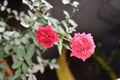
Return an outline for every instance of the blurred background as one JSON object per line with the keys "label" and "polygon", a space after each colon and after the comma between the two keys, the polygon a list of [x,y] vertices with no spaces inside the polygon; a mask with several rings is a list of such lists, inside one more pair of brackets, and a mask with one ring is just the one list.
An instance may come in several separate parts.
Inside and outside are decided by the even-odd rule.
{"label": "blurred background", "polygon": [[[67,57],[68,63],[71,69],[74,76],[75,76],[76,80],[111,80],[112,74],[115,74],[116,78],[119,78],[120,76],[120,61],[119,63],[120,57],[120,0],[78,0],[80,3],[79,8],[78,6],[79,10],[73,18],[78,23],[77,32],[81,32],[92,33],[93,36],[97,47],[95,53],[96,55],[86,60],[86,62],[81,62],[83,61],[73,57],[72,58],[70,57],[69,56],[70,51],[68,51]],[[72,11],[70,7],[68,5],[64,6],[63,5],[61,2],[61,0],[46,0],[49,1],[54,7],[51,12],[52,12],[52,16],[53,16],[61,20],[64,18],[64,15],[62,11],[64,9],[69,11],[70,12]],[[54,69],[52,71],[48,68],[47,67],[44,74],[36,74],[39,79],[40,80],[57,80],[57,77]],[[9,5],[7,5],[13,9],[17,9],[19,11],[24,10],[24,11],[28,9],[25,5],[22,4],[22,0],[7,0],[9,1]],[[58,57],[58,53],[56,47],[52,48],[42,55],[45,58],[51,58]],[[10,23],[12,27],[13,26],[22,27],[13,19],[9,21],[9,25]],[[4,17],[8,14],[2,13],[0,13],[0,16],[4,16]],[[0,0],[1,3],[4,0]],[[98,56],[100,57],[95,57]],[[13,4],[14,2],[14,6]],[[49,55],[48,53],[49,51]]]}

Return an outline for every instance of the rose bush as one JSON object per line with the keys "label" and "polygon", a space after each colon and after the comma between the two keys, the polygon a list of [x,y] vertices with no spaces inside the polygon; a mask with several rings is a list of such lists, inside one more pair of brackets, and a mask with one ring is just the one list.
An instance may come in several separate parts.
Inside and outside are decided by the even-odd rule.
{"label": "rose bush", "polygon": [[[52,69],[57,69],[59,68],[59,64],[57,64],[57,60],[55,58],[50,60],[48,59],[43,59],[41,55],[43,52],[47,50],[47,48],[54,47],[52,46],[56,45],[59,53],[61,57],[63,47],[69,50],[71,49],[71,56],[75,56],[82,59],[84,61],[94,53],[95,45],[92,37],[91,34],[87,34],[83,33],[82,34],[78,33],[78,35],[76,32],[73,38],[71,37],[71,33],[75,32],[77,26],[76,22],[72,19],[72,17],[76,11],[78,11],[77,7],[80,3],[76,1],[66,0],[62,0],[63,4],[66,5],[70,5],[73,11],[69,14],[70,13],[65,10],[63,10],[65,17],[64,19],[60,21],[52,16],[51,15],[50,9],[54,8],[50,3],[45,0],[22,0],[22,3],[29,7],[28,11],[24,11],[18,12],[17,10],[13,10],[7,7],[9,1],[5,0],[4,0],[2,4],[0,4],[0,8],[1,12],[7,12],[9,16],[4,17],[0,16],[0,58],[6,61],[6,60],[8,56],[12,58],[12,69],[14,69],[14,74],[11,78],[7,78],[5,75],[5,67],[9,65],[5,64],[1,64],[0,68],[3,70],[0,74],[0,79],[3,80],[8,80],[6,79],[13,80],[19,80],[17,79],[26,80],[37,80],[37,79],[34,73],[37,73],[39,70],[42,74],[44,71],[46,66],[49,66],[51,70]],[[13,27],[8,24],[7,21],[12,18],[16,19],[16,21],[20,22],[19,25],[20,25],[26,30],[22,30],[19,28]],[[36,62],[34,62],[32,58],[35,55]]]}

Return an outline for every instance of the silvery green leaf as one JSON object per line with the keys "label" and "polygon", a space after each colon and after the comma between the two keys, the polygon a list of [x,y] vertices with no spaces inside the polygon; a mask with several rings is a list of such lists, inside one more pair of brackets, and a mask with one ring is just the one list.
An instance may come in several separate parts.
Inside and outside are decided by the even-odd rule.
{"label": "silvery green leaf", "polygon": [[50,24],[54,26],[52,27],[58,27],[58,20],[54,18],[50,17],[48,17],[48,20],[52,23]]}
{"label": "silvery green leaf", "polygon": [[37,73],[39,70],[42,74],[44,72],[44,68],[43,64],[35,64],[32,68],[28,70],[30,73]]}
{"label": "silvery green leaf", "polygon": [[29,10],[28,9],[28,14],[32,17],[35,15]]}
{"label": "silvery green leaf", "polygon": [[71,33],[75,31],[76,31],[74,27],[69,27],[69,33]]}
{"label": "silvery green leaf", "polygon": [[5,69],[9,66],[8,65],[3,63],[1,63],[0,66],[0,68]]}
{"label": "silvery green leaf", "polygon": [[21,68],[17,69],[17,71],[15,73],[14,80],[16,80],[21,74]]}
{"label": "silvery green leaf", "polygon": [[7,40],[10,40],[10,36],[11,38],[14,34],[14,31],[7,31],[3,33],[3,37]]}
{"label": "silvery green leaf", "polygon": [[22,65],[22,70],[25,74],[27,72],[27,68],[28,69],[26,64],[24,62]]}
{"label": "silvery green leaf", "polygon": [[33,27],[31,27],[35,30],[39,28],[39,27],[45,25],[41,22],[35,22]]}
{"label": "silvery green leaf", "polygon": [[52,64],[50,63],[49,65],[50,69],[58,69],[59,67],[59,65],[57,64]]}
{"label": "silvery green leaf", "polygon": [[28,9],[28,13],[32,19],[35,15],[34,14],[34,13],[29,10]]}
{"label": "silvery green leaf", "polygon": [[68,31],[68,24],[64,21],[62,21],[62,23],[66,30],[67,33]]}
{"label": "silvery green leaf", "polygon": [[28,78],[28,80],[37,80],[37,79],[32,73]]}
{"label": "silvery green leaf", "polygon": [[18,12],[16,10],[12,10],[12,12],[16,17],[18,14]]}
{"label": "silvery green leaf", "polygon": [[58,31],[58,33],[62,34],[66,34],[65,33],[64,29],[60,26],[57,27],[56,25],[57,29],[56,31]]}
{"label": "silvery green leaf", "polygon": [[31,4],[33,3],[29,0],[22,0],[23,3],[27,4]]}
{"label": "silvery green leaf", "polygon": [[14,35],[16,33],[13,31],[7,31],[2,34],[4,35],[10,37]]}
{"label": "silvery green leaf", "polygon": [[2,35],[4,39],[9,40],[10,40],[10,37],[5,35]]}
{"label": "silvery green leaf", "polygon": [[30,1],[35,2],[37,0],[32,0]]}
{"label": "silvery green leaf", "polygon": [[77,27],[77,23],[73,20],[71,19],[67,20],[71,23],[72,26],[73,24],[73,27]]}
{"label": "silvery green leaf", "polygon": [[29,6],[30,9],[33,9],[33,5],[32,7],[31,3],[32,5],[31,1],[27,0],[22,0],[22,4],[23,3]]}
{"label": "silvery green leaf", "polygon": [[0,72],[0,80],[4,80],[4,73]]}
{"label": "silvery green leaf", "polygon": [[55,62],[57,62],[56,59],[52,59],[49,65],[50,69],[55,69],[53,68],[58,69],[59,67],[59,65]]}
{"label": "silvery green leaf", "polygon": [[6,25],[6,23],[4,21],[0,21],[0,27],[5,27]]}
{"label": "silvery green leaf", "polygon": [[73,1],[73,5],[74,7],[78,7],[79,3],[78,1]]}
{"label": "silvery green leaf", "polygon": [[22,62],[20,61],[14,61],[13,65],[12,66],[13,69],[15,69],[21,66],[22,64]]}
{"label": "silvery green leaf", "polygon": [[5,6],[1,6],[1,11],[4,11],[6,7]]}
{"label": "silvery green leaf", "polygon": [[70,0],[62,0],[62,3],[65,4],[69,4],[70,2]]}
{"label": "silvery green leaf", "polygon": [[20,37],[20,33],[16,31],[13,32],[15,32],[13,36],[15,38],[16,38]]}
{"label": "silvery green leaf", "polygon": [[53,6],[45,0],[41,0],[42,4],[43,2],[47,8],[46,9],[48,10],[52,8],[53,8]]}
{"label": "silvery green leaf", "polygon": [[19,56],[24,57],[26,56],[25,49],[23,46],[18,47],[16,48],[16,52]]}
{"label": "silvery green leaf", "polygon": [[52,59],[51,62],[52,63],[56,63],[58,61],[56,59]]}
{"label": "silvery green leaf", "polygon": [[48,25],[52,25],[51,21],[48,20]]}
{"label": "silvery green leaf", "polygon": [[17,15],[16,18],[15,16],[16,20],[20,20],[20,19]]}
{"label": "silvery green leaf", "polygon": [[44,66],[42,65],[44,64],[39,64],[38,69],[39,67],[39,69],[42,74],[45,70]]}
{"label": "silvery green leaf", "polygon": [[26,38],[30,38],[30,36],[29,33],[25,34],[24,38],[25,37]]}
{"label": "silvery green leaf", "polygon": [[49,18],[49,17],[45,15],[43,16],[47,21]]}
{"label": "silvery green leaf", "polygon": [[31,59],[27,57],[28,58],[24,57],[26,61],[29,66],[33,65],[33,63]]}
{"label": "silvery green leaf", "polygon": [[[24,16],[26,17],[23,19],[27,22],[29,22],[31,20],[30,16],[25,14]],[[26,21],[26,20],[27,20],[28,21]]]}
{"label": "silvery green leaf", "polygon": [[25,14],[25,13],[21,11],[20,14],[21,19]]}
{"label": "silvery green leaf", "polygon": [[64,40],[60,39],[57,45],[60,56],[62,53],[62,48],[63,46],[62,45],[63,41]]}
{"label": "silvery green leaf", "polygon": [[20,23],[23,27],[28,28],[30,27],[29,23],[25,21],[22,20]]}
{"label": "silvery green leaf", "polygon": [[9,42],[10,45],[14,45],[15,43],[13,40]]}
{"label": "silvery green leaf", "polygon": [[54,68],[53,64],[49,64],[50,69],[54,69]]}
{"label": "silvery green leaf", "polygon": [[42,61],[42,58],[41,58],[37,56],[37,60],[39,64],[40,63],[41,65]]}
{"label": "silvery green leaf", "polygon": [[8,1],[6,0],[4,0],[3,5],[6,6],[8,5]]}
{"label": "silvery green leaf", "polygon": [[37,64],[39,65],[34,65],[33,70],[32,72],[35,73],[39,71],[42,73],[43,73],[45,69],[43,64]]}
{"label": "silvery green leaf", "polygon": [[18,45],[20,44],[20,40],[19,39],[15,39],[15,44]]}
{"label": "silvery green leaf", "polygon": [[[30,73],[32,73],[32,69],[30,68],[29,67],[27,71]],[[30,74],[26,75],[29,76],[29,75]]]}
{"label": "silvery green leaf", "polygon": [[69,13],[65,10],[63,10],[64,15],[65,13],[65,18],[70,18],[70,17]]}
{"label": "silvery green leaf", "polygon": [[10,13],[11,12],[11,8],[7,8],[7,12]]}
{"label": "silvery green leaf", "polygon": [[29,43],[28,39],[24,37],[23,36],[20,40],[21,42],[25,44],[28,43]]}
{"label": "silvery green leaf", "polygon": [[37,73],[39,69],[39,66],[38,65],[34,65],[32,69],[32,73]]}
{"label": "silvery green leaf", "polygon": [[13,47],[10,45],[5,45],[4,49],[6,53],[9,53],[9,50]]}
{"label": "silvery green leaf", "polygon": [[27,53],[26,57],[30,59],[31,59],[34,54],[35,48],[34,44],[32,44],[28,46],[27,49]]}
{"label": "silvery green leaf", "polygon": [[35,6],[39,6],[40,4],[40,2],[38,1],[33,1],[33,4],[31,5]]}
{"label": "silvery green leaf", "polygon": [[20,24],[24,27],[27,28],[31,27],[30,26],[31,21],[30,23],[31,19],[30,16],[25,14],[26,13],[21,13],[20,16],[20,22],[21,20]]}
{"label": "silvery green leaf", "polygon": [[[17,55],[14,55],[12,56],[13,62],[17,61]],[[16,52],[16,47],[13,47],[13,51]]]}
{"label": "silvery green leaf", "polygon": [[0,33],[4,32],[5,31],[5,27],[0,27]]}
{"label": "silvery green leaf", "polygon": [[70,50],[70,48],[67,44],[63,44],[63,45],[66,49]]}

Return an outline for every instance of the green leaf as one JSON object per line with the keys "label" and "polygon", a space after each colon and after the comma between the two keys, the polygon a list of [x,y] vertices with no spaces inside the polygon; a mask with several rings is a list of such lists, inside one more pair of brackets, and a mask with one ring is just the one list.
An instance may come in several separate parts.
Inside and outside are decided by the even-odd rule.
{"label": "green leaf", "polygon": [[25,47],[28,51],[30,45],[28,42],[25,46]]}
{"label": "green leaf", "polygon": [[31,59],[29,58],[25,58],[26,61],[29,66],[31,66],[33,64]]}
{"label": "green leaf", "polygon": [[62,23],[66,30],[67,33],[68,31],[68,25],[63,19]]}
{"label": "green leaf", "polygon": [[26,57],[31,59],[34,53],[35,47],[33,43],[32,45],[28,45],[27,48],[27,53]]}
{"label": "green leaf", "polygon": [[4,80],[3,77],[4,79],[4,74],[0,72],[0,80]]}
{"label": "green leaf", "polygon": [[0,68],[5,69],[7,68],[7,64],[0,64]]}
{"label": "green leaf", "polygon": [[0,58],[4,57],[4,48],[3,50],[0,46]]}
{"label": "green leaf", "polygon": [[4,32],[5,31],[5,27],[0,27],[0,32]]}
{"label": "green leaf", "polygon": [[63,10],[64,15],[65,13],[65,18],[70,18],[70,14],[67,12],[69,11]]}
{"label": "green leaf", "polygon": [[27,71],[27,66],[24,62],[22,65],[22,69],[23,73],[26,73]]}
{"label": "green leaf", "polygon": [[58,46],[58,49],[60,56],[62,52],[62,47],[63,41],[64,40],[60,39],[57,46]]}
{"label": "green leaf", "polygon": [[12,48],[14,52],[18,52],[17,51],[18,46],[15,46]]}
{"label": "green leaf", "polygon": [[20,78],[21,72],[21,68],[17,69],[17,71],[15,73],[14,80],[16,80],[19,76]]}
{"label": "green leaf", "polygon": [[12,64],[12,68],[16,69],[17,68],[21,66],[22,62],[20,61],[14,61],[13,66]]}
{"label": "green leaf", "polygon": [[69,27],[68,30],[69,28],[69,32],[67,33],[71,33],[77,30],[74,29],[76,28],[74,27]]}
{"label": "green leaf", "polygon": [[63,45],[66,49],[70,50],[70,48],[67,44],[63,44]]}
{"label": "green leaf", "polygon": [[25,50],[20,48],[17,48],[17,54],[23,57],[25,56]]}
{"label": "green leaf", "polygon": [[30,75],[28,78],[28,80],[37,80],[35,76],[36,75]]}
{"label": "green leaf", "polygon": [[30,30],[29,33],[30,37],[34,37],[35,35],[35,33]]}
{"label": "green leaf", "polygon": [[47,51],[48,48],[44,48],[43,45],[39,45],[39,47],[43,54],[45,51]]}

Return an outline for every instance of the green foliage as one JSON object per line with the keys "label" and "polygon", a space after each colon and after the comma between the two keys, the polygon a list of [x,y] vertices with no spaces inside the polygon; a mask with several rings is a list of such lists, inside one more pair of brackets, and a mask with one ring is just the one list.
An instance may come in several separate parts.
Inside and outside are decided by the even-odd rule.
{"label": "green foliage", "polygon": [[3,80],[4,78],[4,74],[0,72],[0,80]]}
{"label": "green foliage", "polygon": [[16,53],[21,56],[23,57],[26,56],[25,49],[23,48],[17,48],[17,49]]}
{"label": "green foliage", "polygon": [[18,78],[19,76],[20,78],[21,72],[21,68],[18,68],[15,73],[14,80]]}
{"label": "green foliage", "polygon": [[[12,67],[15,71],[14,80],[22,78],[21,77],[21,75],[25,75],[23,76],[28,77],[29,80],[36,80],[34,73],[39,71],[42,73],[43,73],[46,66],[49,65],[50,69],[58,68],[58,64],[56,64],[56,59],[48,60],[42,59],[41,55],[41,51],[43,54],[47,49],[40,45],[38,45],[37,41],[35,38],[35,33],[37,28],[43,26],[48,25],[52,25],[53,29],[56,31],[60,38],[58,42],[55,43],[55,45],[57,45],[59,53],[60,55],[63,47],[69,49],[71,48],[66,44],[66,42],[69,43],[69,39],[71,38],[70,34],[76,30],[74,29],[78,26],[77,25],[74,20],[72,20],[73,13],[74,14],[77,10],[76,6],[77,7],[79,3],[76,1],[67,1],[67,2],[63,0],[62,2],[66,5],[67,4],[72,6],[73,11],[74,12],[70,13],[65,10],[63,12],[65,16],[65,18],[61,21],[60,21],[52,16],[51,17],[50,9],[54,8],[50,3],[45,0],[30,0],[32,1],[26,0],[22,0],[22,3],[29,7],[30,8],[27,12],[26,10],[27,13],[23,12],[24,11],[18,12],[17,10],[13,10],[7,7],[8,3],[8,1],[6,0],[4,0],[2,5],[0,2],[0,11],[4,11],[8,13],[8,17],[7,15],[5,19],[1,16],[0,17],[0,58],[8,59],[7,58],[8,56],[12,57],[13,62]],[[16,30],[13,26],[13,28],[8,24],[7,23],[9,19],[13,19],[12,18],[16,19],[23,27],[23,28],[27,28],[26,29],[22,31],[22,30],[18,28]],[[38,55],[36,57],[38,58],[39,56],[38,63],[38,64],[33,62],[32,59],[33,58],[34,54]],[[4,80],[3,79],[4,76],[3,73],[0,73],[0,79]],[[3,69],[4,71],[4,65],[0,65]],[[12,78],[4,78],[7,80],[11,79],[12,80]]]}
{"label": "green foliage", "polygon": [[22,65],[22,69],[23,73],[26,73],[27,72],[27,68],[28,68],[26,64],[24,62]]}
{"label": "green foliage", "polygon": [[13,69],[16,69],[20,67],[22,63],[21,61],[14,61],[13,65],[12,66]]}
{"label": "green foliage", "polygon": [[35,50],[35,46],[33,44],[29,45],[29,44],[25,47],[27,47],[27,51],[26,58],[27,58],[31,59],[33,55]]}

